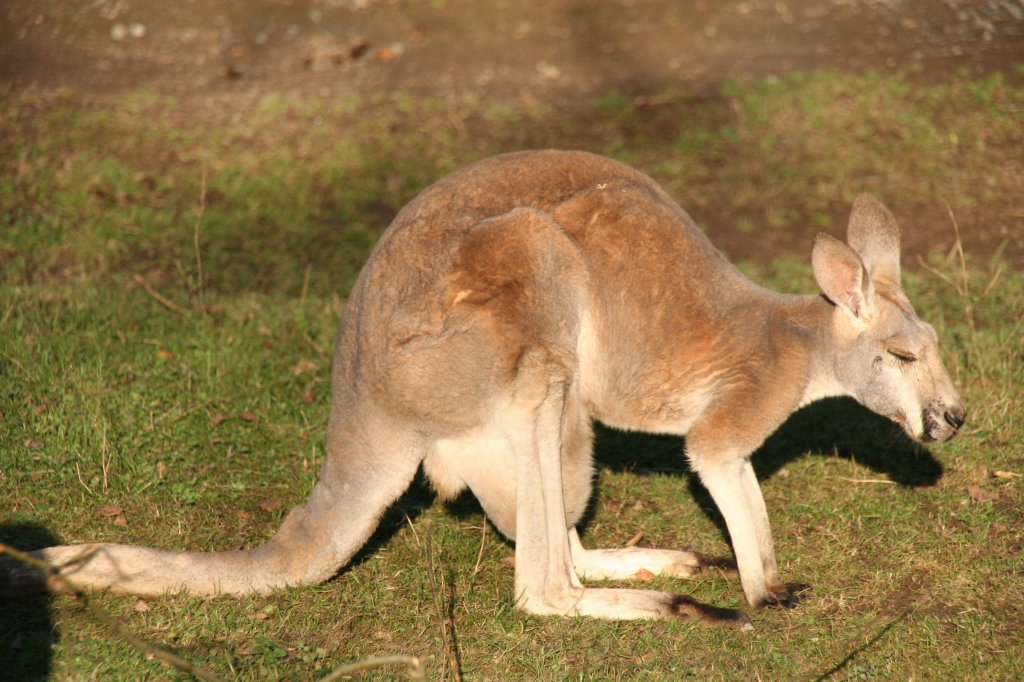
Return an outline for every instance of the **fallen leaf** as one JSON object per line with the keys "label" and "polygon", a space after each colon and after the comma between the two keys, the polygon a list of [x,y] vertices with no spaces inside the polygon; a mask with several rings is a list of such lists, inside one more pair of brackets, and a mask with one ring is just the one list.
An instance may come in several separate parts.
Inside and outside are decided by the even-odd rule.
{"label": "fallen leaf", "polygon": [[95,511],[95,513],[100,516],[107,516],[114,517],[123,514],[123,509],[120,505],[110,504],[99,507]]}
{"label": "fallen leaf", "polygon": [[246,421],[251,422],[256,420],[256,415],[252,412],[248,410],[242,412],[238,415],[242,420]]}
{"label": "fallen leaf", "polygon": [[158,477],[162,479],[168,471],[168,467],[166,463],[162,461],[158,461],[156,464],[156,468],[158,475]]}
{"label": "fallen leaf", "polygon": [[149,603],[144,600],[140,599],[136,602],[134,609],[137,612],[142,613],[147,612],[151,610]]}
{"label": "fallen leaf", "polygon": [[124,528],[128,526],[128,522],[124,514],[119,514],[114,518],[113,525]]}
{"label": "fallen leaf", "polygon": [[240,519],[244,521],[250,520],[252,518],[252,514],[250,512],[246,511],[241,511],[237,513],[239,518]]}
{"label": "fallen leaf", "polygon": [[366,54],[369,48],[369,44],[365,38],[357,38],[349,47],[348,52],[350,59],[358,59]]}
{"label": "fallen leaf", "polygon": [[268,336],[272,334],[272,330],[268,326],[264,325],[260,325],[257,330],[258,334],[264,336]]}
{"label": "fallen leaf", "polygon": [[632,507],[633,512],[634,511],[641,511],[644,509],[644,505],[643,501],[639,500],[637,500]]}
{"label": "fallen leaf", "polygon": [[656,577],[656,575],[647,569],[641,568],[632,576],[633,578],[644,582],[648,582],[653,581]]}
{"label": "fallen leaf", "polygon": [[260,501],[258,506],[264,511],[268,512],[273,512],[281,508],[282,504],[281,500],[277,499],[265,499]]}
{"label": "fallen leaf", "polygon": [[317,365],[313,362],[307,359],[301,360],[291,367],[291,371],[293,375],[297,376],[310,371],[317,369]]}
{"label": "fallen leaf", "polygon": [[156,358],[163,360],[169,360],[175,357],[174,353],[169,350],[164,348],[160,348],[155,352]]}
{"label": "fallen leaf", "polygon": [[[993,472],[995,477],[1007,479],[1011,478],[1022,477],[1022,474],[1014,472],[999,470]],[[2,414],[0,414],[0,418],[2,418]]]}
{"label": "fallen leaf", "polygon": [[998,494],[983,489],[974,485],[968,485],[966,489],[971,499],[976,502],[981,502],[992,501],[998,498]]}
{"label": "fallen leaf", "polygon": [[210,428],[215,428],[221,425],[226,420],[230,419],[230,415],[223,413],[217,413],[210,416],[209,422]]}
{"label": "fallen leaf", "polygon": [[624,547],[633,547],[643,539],[644,535],[644,531],[639,531],[625,543]]}

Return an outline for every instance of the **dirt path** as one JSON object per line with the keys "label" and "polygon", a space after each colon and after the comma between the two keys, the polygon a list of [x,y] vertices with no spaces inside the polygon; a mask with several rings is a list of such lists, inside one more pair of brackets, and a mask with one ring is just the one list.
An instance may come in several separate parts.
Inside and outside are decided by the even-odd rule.
{"label": "dirt path", "polygon": [[0,19],[0,78],[22,88],[30,84],[90,91],[145,87],[156,92],[186,96],[256,89],[335,97],[385,89],[424,93],[476,93],[483,99],[508,102],[520,99],[564,100],[617,88],[629,93],[655,90],[667,84],[706,88],[738,75],[763,75],[801,69],[911,69],[925,78],[939,78],[954,68],[985,72],[1024,61],[1024,3],[1020,0],[799,0],[687,1],[645,0],[525,0],[406,2],[379,0],[277,0],[157,2],[153,0],[98,0],[82,3],[19,0],[7,4]]}
{"label": "dirt path", "polygon": [[[192,0],[170,3],[147,0],[94,0],[87,2],[12,0],[0,12],[0,82],[16,90],[66,88],[89,96],[140,88],[189,100],[217,103],[195,109],[207,116],[233,116],[273,92],[328,101],[385,90],[444,97],[474,96],[484,104],[546,103],[564,105],[614,89],[631,96],[656,92],[668,86],[709,93],[726,79],[812,69],[906,71],[927,82],[942,81],[955,69],[978,75],[998,71],[1020,75],[1013,67],[1024,62],[1024,0],[563,0],[494,0],[486,3],[463,0]],[[975,236],[975,248],[992,253],[1007,236],[1004,229]],[[724,234],[726,252],[742,257],[747,236]],[[1024,236],[1017,236],[1005,253],[1024,263]],[[788,251],[788,238],[772,244],[758,244],[759,253]],[[805,245],[805,235],[790,235]]]}

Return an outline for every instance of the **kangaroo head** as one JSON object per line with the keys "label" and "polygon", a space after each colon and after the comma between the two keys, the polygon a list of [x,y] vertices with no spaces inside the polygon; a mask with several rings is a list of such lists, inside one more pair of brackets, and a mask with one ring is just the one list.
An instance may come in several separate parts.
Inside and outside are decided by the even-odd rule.
{"label": "kangaroo head", "polygon": [[860,194],[854,203],[848,227],[847,245],[825,234],[818,235],[812,254],[813,272],[826,297],[834,304],[832,372],[842,389],[868,408],[897,422],[913,439],[924,442],[944,441],[953,437],[964,423],[966,411],[940,358],[937,335],[932,327],[918,318],[901,288],[900,277],[900,233],[893,215],[874,197]]}

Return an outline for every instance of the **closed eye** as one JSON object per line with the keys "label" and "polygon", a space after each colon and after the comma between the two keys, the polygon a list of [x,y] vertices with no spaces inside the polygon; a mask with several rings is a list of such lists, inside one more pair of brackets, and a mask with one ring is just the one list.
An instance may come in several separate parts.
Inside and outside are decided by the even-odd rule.
{"label": "closed eye", "polygon": [[918,358],[910,352],[899,349],[889,349],[888,351],[890,355],[894,357],[899,363],[908,365],[916,362]]}

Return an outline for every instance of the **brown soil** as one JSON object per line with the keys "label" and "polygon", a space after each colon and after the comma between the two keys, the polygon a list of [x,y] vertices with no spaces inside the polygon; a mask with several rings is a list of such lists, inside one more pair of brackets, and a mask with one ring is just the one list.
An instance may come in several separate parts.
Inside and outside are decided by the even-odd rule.
{"label": "brown soil", "polygon": [[[65,88],[88,95],[142,88],[181,99],[215,101],[217,116],[245,110],[256,97],[271,92],[329,100],[388,90],[445,97],[475,94],[483,103],[550,103],[562,105],[615,88],[629,95],[643,95],[670,86],[709,93],[726,79],[822,68],[841,70],[907,70],[924,81],[940,81],[959,68],[975,74],[1007,71],[1024,62],[1024,0],[661,0],[495,0],[486,3],[461,0],[185,0],[171,3],[152,0],[95,0],[88,2],[13,0],[0,9],[0,79],[16,90]],[[1006,255],[1019,264],[1024,258],[1024,216],[1002,217],[1002,228],[973,233],[971,248],[984,256],[1007,240]],[[715,237],[733,257],[748,256],[749,238],[718,223]],[[773,244],[758,243],[756,256],[805,249],[810,235],[788,234]],[[714,223],[715,216],[697,216]]]}

